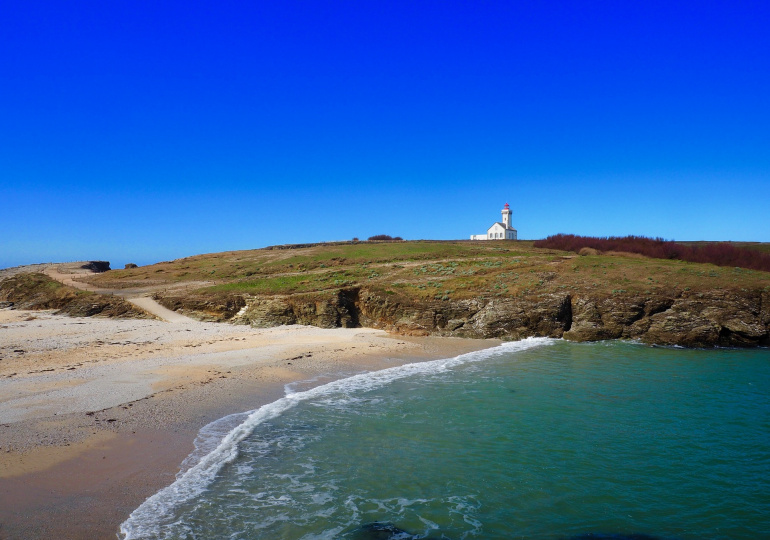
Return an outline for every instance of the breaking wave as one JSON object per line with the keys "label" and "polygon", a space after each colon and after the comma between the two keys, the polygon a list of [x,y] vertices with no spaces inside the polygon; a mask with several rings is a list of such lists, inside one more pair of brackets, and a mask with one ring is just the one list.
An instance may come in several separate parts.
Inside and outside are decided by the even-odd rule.
{"label": "breaking wave", "polygon": [[125,540],[161,537],[163,524],[174,518],[174,511],[179,505],[200,495],[215,479],[220,470],[227,464],[233,462],[238,456],[240,443],[253,432],[258,425],[275,418],[305,401],[322,398],[336,393],[355,399],[353,395],[382,387],[394,381],[413,376],[437,374],[467,363],[481,361],[498,356],[551,344],[557,341],[549,338],[528,338],[517,342],[507,342],[495,347],[465,354],[452,358],[410,364],[356,375],[324,384],[304,391],[294,391],[295,387],[289,388],[286,396],[250,412],[231,415],[210,424],[201,430],[195,444],[196,449],[183,463],[175,481],[149,498],[137,508],[121,526],[120,531]]}

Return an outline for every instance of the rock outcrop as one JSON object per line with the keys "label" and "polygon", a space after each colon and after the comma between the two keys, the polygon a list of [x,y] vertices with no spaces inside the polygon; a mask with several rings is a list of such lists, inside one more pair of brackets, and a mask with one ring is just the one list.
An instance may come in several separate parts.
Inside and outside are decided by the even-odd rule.
{"label": "rock outcrop", "polygon": [[238,322],[261,327],[298,323],[326,327],[375,327],[402,334],[454,336],[477,338],[519,339],[531,336],[561,337],[574,341],[594,341],[608,339],[637,339],[650,344],[696,347],[770,345],[770,291],[754,292],[717,291],[690,294],[682,293],[639,295],[615,295],[608,297],[573,296],[569,294],[554,294],[533,298],[505,298],[458,300],[431,300],[420,302],[368,289],[350,289],[324,295],[249,298]]}
{"label": "rock outcrop", "polygon": [[600,299],[582,298],[574,300],[572,328],[563,337],[576,341],[593,341],[602,339],[623,338],[639,339],[647,343],[691,347],[733,346],[738,347],[768,344],[769,326],[762,300],[768,293],[723,291],[715,290],[707,293],[679,294],[674,293],[668,296],[645,296],[613,297]]}
{"label": "rock outcrop", "polygon": [[111,270],[109,261],[88,261],[87,263],[82,265],[80,268],[90,270],[95,273],[100,273],[105,272]]}
{"label": "rock outcrop", "polygon": [[216,322],[230,320],[234,318],[246,304],[246,300],[243,295],[233,294],[214,294],[202,295],[189,293],[184,295],[154,295],[154,299],[167,308],[191,316],[200,320]]}
{"label": "rock outcrop", "polygon": [[674,344],[688,347],[729,346],[741,347],[768,343],[768,325],[763,309],[763,294],[744,293],[740,294],[723,291],[712,291],[678,299],[670,309],[652,316],[650,326],[642,337],[644,342]]}
{"label": "rock outcrop", "polygon": [[523,298],[501,297],[452,300],[410,298],[393,292],[366,288],[350,288],[341,290],[280,296],[257,296],[237,295],[158,298],[165,306],[205,320],[228,321],[260,327],[269,327],[287,324],[304,324],[327,328],[340,327],[371,327],[408,335],[433,335],[478,338],[520,339],[532,336],[562,337],[574,341],[593,341],[609,339],[635,339],[651,344],[693,347],[733,346],[738,347],[770,345],[770,291],[732,291],[714,290],[707,293],[691,293],[687,291],[647,294],[615,294],[608,296],[549,294]]}
{"label": "rock outcrop", "polygon": [[276,297],[254,298],[248,300],[248,308],[241,313],[238,322],[246,323],[256,327],[269,327],[287,324],[303,324],[326,328],[340,327],[351,328],[362,326],[359,320],[359,312],[355,304],[358,295],[356,290],[340,290],[323,295],[311,294]]}

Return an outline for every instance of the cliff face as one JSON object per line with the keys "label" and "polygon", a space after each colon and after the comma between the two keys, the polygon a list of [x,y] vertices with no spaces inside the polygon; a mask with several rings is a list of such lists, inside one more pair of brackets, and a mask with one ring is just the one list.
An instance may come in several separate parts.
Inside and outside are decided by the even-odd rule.
{"label": "cliff face", "polygon": [[528,299],[514,298],[415,301],[411,299],[364,288],[353,288],[332,293],[246,298],[244,307],[232,321],[260,327],[267,327],[285,324],[305,324],[323,327],[373,327],[404,334],[513,339],[535,336],[561,337],[574,341],[591,341],[620,338],[637,339],[652,344],[693,347],[770,345],[770,291],[716,291],[689,294],[685,292],[651,295],[614,295],[607,297],[578,296],[567,294],[550,294]]}
{"label": "cliff face", "polygon": [[755,291],[735,292],[716,290],[704,293],[664,296],[611,298],[597,299],[583,298],[573,300],[573,325],[564,337],[571,340],[580,341],[615,338],[631,338],[654,344],[677,345],[688,347],[739,346],[765,345],[769,343],[770,318],[770,296],[768,292]]}
{"label": "cliff face", "polygon": [[216,322],[233,319],[246,304],[245,296],[232,294],[203,295],[189,294],[178,296],[167,295],[163,296],[155,294],[154,299],[168,309],[189,315],[199,320]]}

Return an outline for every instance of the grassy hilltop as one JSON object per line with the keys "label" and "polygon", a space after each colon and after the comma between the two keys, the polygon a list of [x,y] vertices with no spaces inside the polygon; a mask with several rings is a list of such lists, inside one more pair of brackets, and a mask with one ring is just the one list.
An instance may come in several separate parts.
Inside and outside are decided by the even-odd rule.
{"label": "grassy hilltop", "polygon": [[389,294],[418,299],[456,299],[506,297],[530,297],[564,291],[605,295],[632,293],[648,294],[677,291],[703,291],[717,289],[765,288],[770,284],[770,273],[745,269],[651,258],[625,253],[617,253],[580,256],[572,252],[535,248],[530,241],[437,242],[414,241],[373,243],[321,244],[304,247],[284,247],[201,255],[134,269],[116,270],[94,276],[90,282],[106,288],[142,287],[147,285],[185,287],[190,294],[217,296],[222,294],[285,295],[316,292],[363,286]]}

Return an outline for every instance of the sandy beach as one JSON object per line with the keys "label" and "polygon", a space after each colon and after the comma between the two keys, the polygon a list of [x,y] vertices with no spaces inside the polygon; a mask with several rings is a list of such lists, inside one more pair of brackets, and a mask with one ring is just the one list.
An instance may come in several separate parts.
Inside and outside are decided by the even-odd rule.
{"label": "sandy beach", "polygon": [[256,329],[246,326],[181,320],[174,321],[60,317],[44,311],[0,310],[0,538],[116,538],[119,524],[146,498],[173,481],[182,461],[194,450],[194,440],[201,427],[229,414],[251,410],[284,396],[286,384],[298,383],[305,388],[357,373],[390,367],[416,361],[447,357],[495,345],[497,341],[394,336],[372,329],[323,329],[301,326]]}

